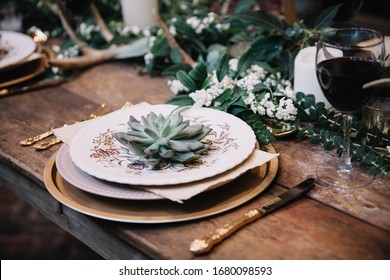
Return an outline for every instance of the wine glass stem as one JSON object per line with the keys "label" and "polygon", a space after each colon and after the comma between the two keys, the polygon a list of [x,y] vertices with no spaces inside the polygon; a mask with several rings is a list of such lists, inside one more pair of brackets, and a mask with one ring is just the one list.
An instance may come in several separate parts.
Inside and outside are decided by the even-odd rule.
{"label": "wine glass stem", "polygon": [[342,158],[338,168],[340,172],[350,172],[352,168],[350,152],[350,134],[352,122],[352,115],[348,114],[344,114],[343,117],[343,133],[344,131],[343,149]]}

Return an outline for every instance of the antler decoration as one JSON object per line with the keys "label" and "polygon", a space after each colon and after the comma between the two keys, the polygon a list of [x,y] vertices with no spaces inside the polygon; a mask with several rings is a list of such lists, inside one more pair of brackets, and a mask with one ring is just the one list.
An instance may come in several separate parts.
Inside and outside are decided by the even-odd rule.
{"label": "antler decoration", "polygon": [[[99,50],[89,47],[87,43],[79,38],[74,31],[65,14],[64,8],[60,4],[46,0],[44,2],[51,11],[59,17],[62,25],[66,32],[74,43],[80,46],[83,53],[81,57],[62,59],[53,59],[49,60],[50,65],[64,69],[74,69],[87,67],[93,65],[112,59],[123,50],[127,46],[118,46],[114,45],[107,49],[103,50]],[[104,39],[109,43],[114,37],[106,25],[95,5],[90,3],[90,8],[95,18]]]}
{"label": "antler decoration", "polygon": [[169,32],[169,29],[165,23],[162,19],[158,12],[154,11],[157,21],[165,36],[168,42],[171,47],[177,49],[181,55],[184,63],[190,65],[193,69],[196,65],[196,62],[183,50],[177,42],[173,35]]}
{"label": "antler decoration", "polygon": [[[49,60],[49,65],[65,69],[76,69],[90,66],[107,61],[115,57],[127,47],[126,45],[121,46],[113,45],[109,48],[104,50],[99,50],[89,47],[87,43],[79,38],[73,29],[66,16],[64,7],[60,3],[49,0],[44,0],[45,5],[55,14],[58,16],[64,29],[74,43],[80,46],[83,55],[79,57],[62,59],[53,59]],[[167,39],[168,42],[171,47],[177,49],[181,55],[184,63],[188,64],[192,67],[195,67],[196,63],[180,46],[177,42],[174,37],[169,31],[169,29],[157,11],[154,11],[159,25]],[[89,7],[98,25],[103,38],[108,42],[112,41],[114,36],[105,23],[95,5],[92,2]]]}

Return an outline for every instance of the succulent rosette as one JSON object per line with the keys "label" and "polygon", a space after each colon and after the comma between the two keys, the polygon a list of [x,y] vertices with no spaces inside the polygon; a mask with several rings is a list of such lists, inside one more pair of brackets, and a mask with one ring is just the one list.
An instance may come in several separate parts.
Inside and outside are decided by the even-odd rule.
{"label": "succulent rosette", "polygon": [[182,163],[189,162],[200,157],[202,153],[207,151],[209,144],[205,141],[201,141],[209,134],[212,129],[202,124],[195,124],[191,125],[189,120],[183,120],[183,116],[178,112],[170,115],[166,117],[161,114],[157,115],[152,112],[145,116],[141,116],[141,121],[137,120],[134,116],[130,116],[128,124],[129,128],[129,132],[117,132],[113,134],[114,138],[138,155],[145,158],[146,162],[154,168],[158,169],[164,161],[172,161]]}

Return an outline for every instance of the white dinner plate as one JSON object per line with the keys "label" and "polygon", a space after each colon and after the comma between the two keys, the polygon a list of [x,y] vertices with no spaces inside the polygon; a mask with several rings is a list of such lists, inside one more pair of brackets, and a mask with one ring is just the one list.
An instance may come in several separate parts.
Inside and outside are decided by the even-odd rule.
{"label": "white dinner plate", "polygon": [[4,31],[0,30],[1,37],[0,40],[0,48],[6,48],[7,52],[0,60],[0,70],[8,68],[19,63],[25,59],[29,56],[34,52],[36,48],[36,44],[32,38],[27,35],[21,33],[10,31]]}
{"label": "white dinner plate", "polygon": [[[230,210],[243,204],[253,199],[263,192],[271,183],[274,179],[278,170],[278,157],[275,157],[252,172],[248,172],[241,176],[224,187],[202,193],[195,197],[181,204],[167,200],[156,200],[150,203],[150,201],[136,200],[130,201],[104,197],[85,192],[73,186],[63,179],[56,168],[55,161],[56,155],[54,154],[46,163],[43,176],[45,185],[49,192],[60,202],[70,208],[90,216],[112,221],[145,224],[157,224],[188,221],[211,216]],[[270,145],[265,148],[267,152],[276,153],[275,149]]]}
{"label": "white dinner plate", "polygon": [[69,145],[63,144],[57,154],[55,163],[58,171],[67,182],[80,189],[87,192],[106,197],[121,199],[136,200],[149,200],[164,199],[164,198],[151,192],[136,188],[136,187],[125,184],[121,184],[99,179],[84,172],[75,165],[70,158],[69,149]]}
{"label": "white dinner plate", "polygon": [[142,185],[171,185],[197,181],[222,173],[234,167],[242,162],[252,153],[256,143],[256,138],[251,128],[242,120],[230,114],[212,109],[191,107],[181,113],[184,119],[188,119],[192,123],[203,124],[212,128],[212,132],[207,137],[213,144],[209,154],[201,157],[203,163],[199,165],[185,165],[177,163],[168,164],[163,170],[152,170],[143,160],[113,138],[112,134],[120,131],[125,132],[129,129],[127,123],[131,115],[138,119],[152,112],[158,114],[169,115],[177,106],[164,104],[162,105],[153,105],[135,106],[115,112],[95,120],[81,130],[74,136],[70,146],[70,156],[77,167],[92,176],[109,181],[125,184]]}
{"label": "white dinner plate", "polygon": [[163,186],[163,189],[159,186],[148,186],[121,184],[99,179],[84,172],[77,167],[71,160],[69,152],[69,145],[63,144],[59,150],[56,157],[56,167],[62,178],[75,187],[87,192],[106,197],[121,199],[136,200],[154,200],[168,198],[171,196],[166,193],[158,193],[162,190],[169,190],[170,194],[185,191],[191,193],[198,193],[200,188],[203,192],[223,186],[240,176],[246,172],[261,165],[260,161],[260,157],[262,158],[261,162],[266,162],[274,157],[262,151],[255,149],[251,155],[240,164],[230,170],[215,176],[193,182]]}

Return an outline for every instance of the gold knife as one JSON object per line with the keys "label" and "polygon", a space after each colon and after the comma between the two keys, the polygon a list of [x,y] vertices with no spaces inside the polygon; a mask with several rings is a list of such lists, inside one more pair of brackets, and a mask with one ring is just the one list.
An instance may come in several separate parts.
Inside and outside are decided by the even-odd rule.
{"label": "gold knife", "polygon": [[268,201],[259,208],[256,208],[251,210],[238,219],[219,228],[204,237],[196,238],[190,245],[190,251],[196,255],[207,253],[216,245],[246,225],[278,209],[296,199],[301,197],[312,189],[316,180],[313,178],[308,178],[296,186],[284,192],[280,195]]}

